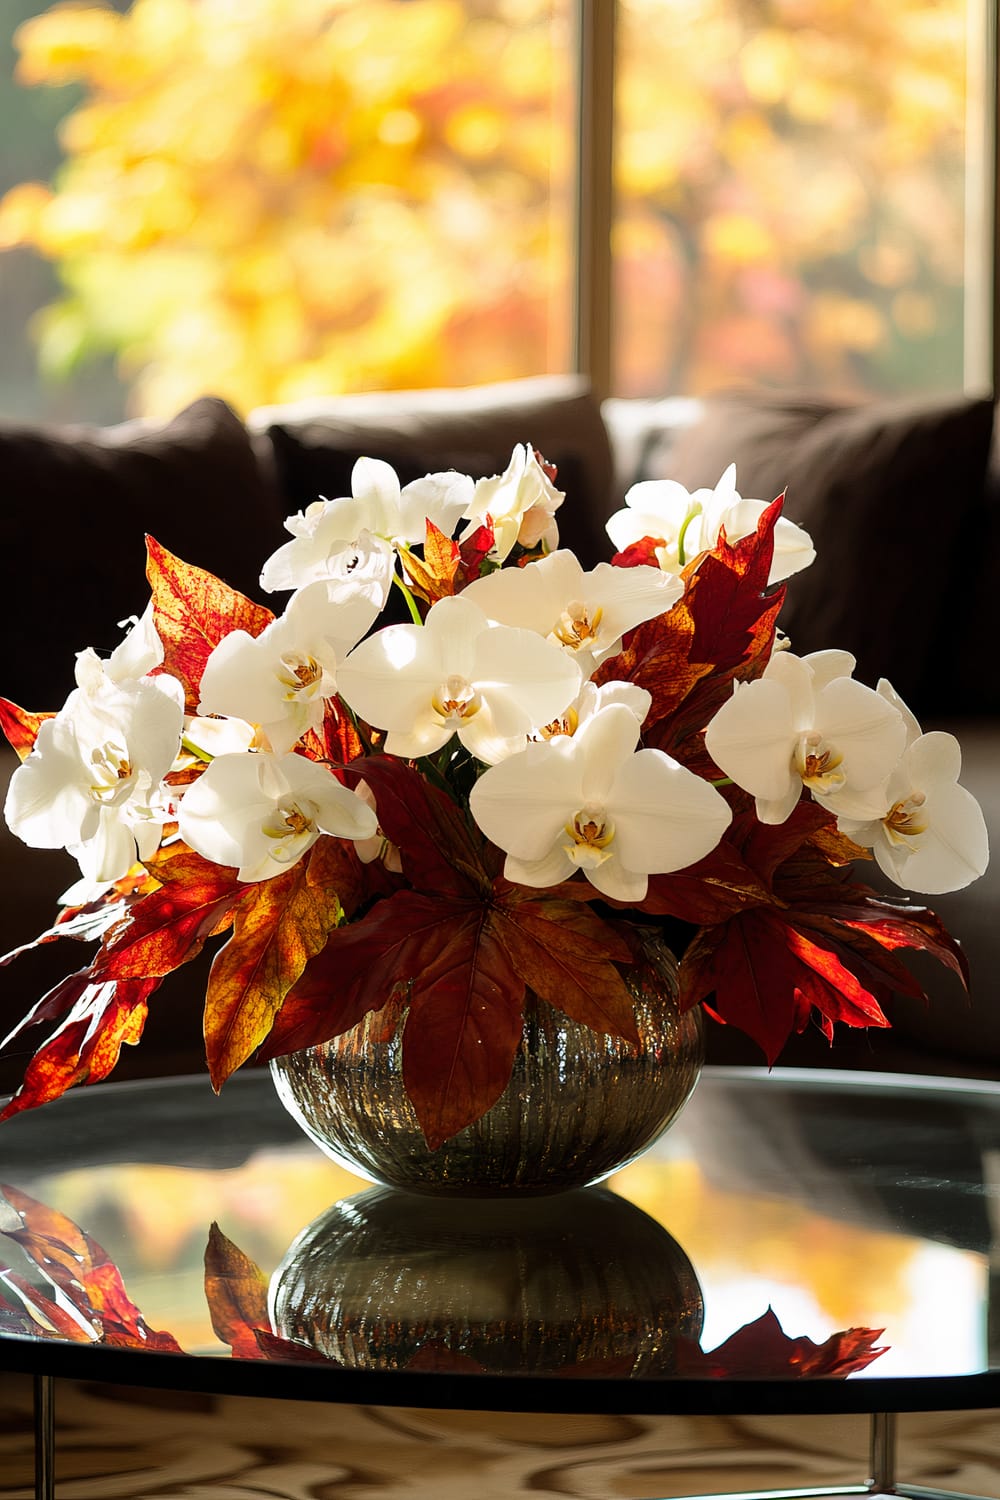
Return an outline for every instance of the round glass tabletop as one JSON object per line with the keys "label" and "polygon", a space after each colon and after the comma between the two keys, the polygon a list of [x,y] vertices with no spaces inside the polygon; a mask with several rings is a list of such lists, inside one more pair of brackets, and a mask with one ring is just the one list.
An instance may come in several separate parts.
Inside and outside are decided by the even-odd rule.
{"label": "round glass tabletop", "polygon": [[709,1068],[680,1119],[649,1153],[599,1187],[541,1199],[441,1201],[370,1186],[324,1157],[284,1114],[266,1072],[244,1072],[216,1097],[202,1077],[107,1085],[73,1093],[0,1129],[0,1368],[181,1389],[409,1406],[561,1412],[875,1412],[1000,1406],[1000,1085],[832,1072]]}

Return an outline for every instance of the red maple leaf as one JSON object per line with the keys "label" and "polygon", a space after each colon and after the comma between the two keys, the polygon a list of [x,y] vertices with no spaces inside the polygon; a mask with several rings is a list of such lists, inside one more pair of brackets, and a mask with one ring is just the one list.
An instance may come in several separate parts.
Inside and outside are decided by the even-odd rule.
{"label": "red maple leaf", "polygon": [[738,1379],[841,1378],[866,1368],[887,1350],[875,1343],[885,1330],[857,1327],[837,1332],[818,1345],[806,1336],[792,1337],[785,1334],[773,1310],[769,1308],[761,1317],[739,1329],[713,1351],[706,1351],[689,1339],[678,1340],[677,1349],[677,1373],[684,1376]]}
{"label": "red maple leaf", "polygon": [[935,917],[922,909],[884,902],[866,886],[848,880],[846,868],[830,865],[829,846],[837,831],[832,816],[816,804],[803,799],[783,825],[761,825],[749,814],[736,818],[728,836],[769,898],[697,932],[681,963],[681,1003],[684,1008],[702,1001],[718,1020],[738,1026],[756,1041],[772,1064],[793,1031],[802,1031],[814,1014],[829,1040],[838,1021],[851,1026],[889,1026],[882,1007],[894,991],[922,997],[922,989],[894,953],[899,948],[922,948],[964,977],[964,957]]}
{"label": "red maple leaf", "polygon": [[[784,598],[783,588],[769,590],[767,582],[773,554],[773,530],[783,506],[780,497],[762,513],[755,531],[732,546],[722,533],[715,548],[694,560],[684,571],[685,593],[669,612],[644,623],[627,636],[621,654],[604,662],[593,677],[598,684],[616,679],[632,681],[649,691],[653,700],[644,725],[644,743],[676,756],[697,771],[711,770],[701,744],[701,732],[719,706],[731,695],[733,682],[758,676],[770,657],[779,610]],[[640,551],[629,549],[624,561],[631,566],[647,560]]]}

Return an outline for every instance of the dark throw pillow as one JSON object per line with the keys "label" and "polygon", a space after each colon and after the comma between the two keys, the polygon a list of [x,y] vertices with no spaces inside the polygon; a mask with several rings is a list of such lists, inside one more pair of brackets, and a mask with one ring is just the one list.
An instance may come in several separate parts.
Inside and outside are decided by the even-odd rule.
{"label": "dark throw pillow", "polygon": [[785,514],[810,532],[818,555],[812,566],[790,579],[781,622],[798,654],[836,646],[857,656],[857,677],[871,685],[886,676],[919,716],[978,710],[968,701],[969,673],[961,655],[971,643],[970,582],[981,562],[976,553],[993,422],[993,403],[987,399],[949,398],[850,404],[741,392],[707,399],[701,418],[679,437],[664,472],[645,476],[675,478],[688,488],[714,485],[728,464],[735,461],[737,488],[743,496],[769,501],[786,491]]}
{"label": "dark throw pillow", "polygon": [[108,429],[0,424],[0,586],[11,647],[4,655],[0,694],[33,710],[58,709],[72,687],[76,652],[91,646],[104,653],[123,637],[117,622],[144,609],[147,599],[144,534],[148,533],[186,561],[211,570],[242,591],[261,597],[258,580],[261,564],[284,538],[281,503],[262,475],[249,435],[239,417],[219,399],[203,398],[165,425],[131,421]]}

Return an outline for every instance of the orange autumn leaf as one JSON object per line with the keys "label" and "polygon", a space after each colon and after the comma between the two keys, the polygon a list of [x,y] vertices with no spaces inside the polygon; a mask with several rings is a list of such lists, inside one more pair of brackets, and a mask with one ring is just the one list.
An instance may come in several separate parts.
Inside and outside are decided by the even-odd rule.
{"label": "orange autumn leaf", "polygon": [[54,717],[54,713],[35,713],[24,709],[4,698],[0,698],[0,728],[22,762],[31,751],[41,725],[47,719]]}
{"label": "orange autumn leaf", "polygon": [[404,561],[406,573],[416,593],[429,604],[454,594],[456,579],[462,559],[459,544],[447,536],[427,518],[423,560],[410,551],[405,552]]}
{"label": "orange autumn leaf", "polygon": [[[335,882],[323,876],[325,845],[341,842],[321,838],[306,858],[283,874],[249,887],[237,909],[232,936],[213,961],[206,995],[204,1028],[210,1077],[216,1090],[257,1048],[267,1036],[287,994],[311,958],[320,953],[341,917],[342,908]],[[319,873],[309,878],[314,859]]]}
{"label": "orange autumn leaf", "polygon": [[[36,1052],[28,1064],[21,1085],[0,1114],[0,1121],[55,1099],[75,1085],[100,1082],[110,1074],[117,1062],[122,1045],[139,1043],[148,1011],[148,997],[160,983],[160,978],[89,981],[89,970],[56,986],[56,992],[67,990],[71,1005],[57,1029]],[[43,1019],[33,1011],[33,1019]]]}
{"label": "orange autumn leaf", "polygon": [[256,1359],[267,1356],[261,1349],[256,1336],[256,1330],[271,1330],[267,1310],[267,1280],[260,1268],[221,1231],[217,1223],[212,1222],[204,1257],[204,1286],[213,1330],[221,1341],[229,1345],[235,1357]]}
{"label": "orange autumn leaf", "polygon": [[162,670],[175,676],[184,686],[186,710],[196,714],[202,676],[208,656],[225,636],[238,629],[256,638],[274,619],[273,612],[249,599],[208,572],[180,560],[147,535],[147,576],[152,593],[154,625],[165,649]]}

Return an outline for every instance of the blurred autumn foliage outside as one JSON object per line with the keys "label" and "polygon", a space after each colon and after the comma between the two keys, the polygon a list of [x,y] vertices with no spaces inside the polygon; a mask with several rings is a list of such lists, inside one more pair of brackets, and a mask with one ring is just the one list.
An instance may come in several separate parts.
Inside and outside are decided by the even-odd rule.
{"label": "blurred autumn foliage outside", "polygon": [[[245,412],[256,405],[365,389],[467,384],[569,368],[572,294],[573,5],[567,0],[137,0],[125,11],[98,4],[55,5],[17,31],[18,85],[79,88],[58,132],[64,160],[51,183],[18,182],[0,202],[0,249],[32,249],[56,265],[63,291],[39,313],[34,330],[44,371],[65,374],[96,355],[115,355],[133,411],[160,416],[209,391]],[[617,394],[695,394],[739,380],[860,393],[961,385],[966,10],[957,0],[621,0],[616,97],[615,380]]]}

